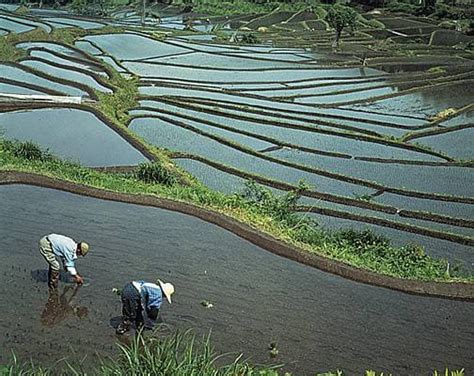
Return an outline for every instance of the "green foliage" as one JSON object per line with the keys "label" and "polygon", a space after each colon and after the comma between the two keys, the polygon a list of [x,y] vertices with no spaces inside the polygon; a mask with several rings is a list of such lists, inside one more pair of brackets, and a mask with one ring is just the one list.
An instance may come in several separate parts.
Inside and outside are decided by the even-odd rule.
{"label": "green foliage", "polygon": [[136,178],[147,183],[156,183],[171,186],[178,183],[179,179],[174,170],[160,162],[147,162],[139,164],[138,169],[136,173]]}
{"label": "green foliage", "polygon": [[395,274],[404,278],[411,278],[419,273],[423,270],[434,278],[442,278],[448,265],[446,261],[434,259],[427,255],[422,247],[418,245],[412,244],[397,248],[392,246],[388,238],[376,234],[372,231],[368,229],[362,231],[358,231],[351,229],[344,229],[333,234],[335,242],[344,249],[351,250],[351,253],[356,254],[362,259],[369,263],[383,264],[383,268],[391,271]]}
{"label": "green foliage", "polygon": [[446,69],[444,67],[440,66],[435,66],[437,67],[432,67],[427,70],[426,72],[429,73],[435,73],[437,74],[446,73]]}
{"label": "green foliage", "polygon": [[243,34],[240,40],[240,43],[247,44],[255,44],[259,43],[259,41],[256,35],[252,33],[244,34]]}
{"label": "green foliage", "polygon": [[225,1],[219,0],[192,0],[174,0],[172,4],[184,6],[192,4],[193,10],[198,13],[202,13],[212,15],[222,15],[245,14],[265,14],[273,11],[277,9],[280,11],[293,11],[295,12],[307,9],[309,6],[314,8],[319,5],[319,0],[305,0],[283,1],[259,0],[229,0]]}
{"label": "green foliage", "polygon": [[347,27],[355,27],[356,21],[358,17],[358,13],[353,9],[347,6],[336,4],[329,9],[325,19],[332,28],[338,32],[342,32],[343,29]]}
{"label": "green foliage", "polygon": [[75,13],[81,14],[84,13],[87,7],[87,0],[72,0],[71,4],[70,5],[70,9]]}
{"label": "green foliage", "polygon": [[19,49],[15,47],[13,43],[11,43],[9,39],[12,39],[8,37],[10,36],[0,36],[0,61],[15,61],[24,56],[25,54],[24,50]]}
{"label": "green foliage", "polygon": [[[165,337],[159,335],[160,326],[150,337],[139,332],[127,345],[118,344],[121,353],[115,358],[107,359],[89,374],[100,376],[137,375],[207,376],[293,376],[289,373],[280,373],[281,366],[256,366],[243,359],[241,354],[234,358],[216,354],[211,342],[209,335],[199,339],[189,330],[184,332],[177,332]],[[33,362],[20,364],[14,354],[11,361],[7,366],[0,366],[0,376],[52,376],[54,371],[36,366]],[[63,361],[66,366],[63,373],[59,373],[58,365],[55,366],[54,374],[81,375],[86,375],[82,367]],[[464,376],[464,369],[458,370],[446,370],[442,374],[434,370],[433,376]],[[345,374],[341,369],[334,372],[317,373],[316,376],[344,376]],[[368,369],[363,375],[368,376],[389,376],[392,374],[379,373]],[[275,349],[277,344],[273,343],[269,345],[270,350]]]}
{"label": "green foliage", "polygon": [[447,368],[446,368],[444,373],[437,373],[439,372],[435,370],[433,374],[433,376],[464,376],[464,369],[458,370],[450,370]]}
{"label": "green foliage", "polygon": [[134,107],[138,104],[137,100],[138,94],[138,78],[134,77],[128,79],[116,73],[111,79],[110,82],[116,89],[113,93],[104,93],[96,90],[96,93],[99,98],[99,109],[111,119],[111,120],[120,124],[125,124],[129,118],[128,111],[129,109]]}
{"label": "green foliage", "polygon": [[249,376],[266,375],[279,375],[270,368],[259,369],[242,360],[240,356],[222,366],[222,361],[217,364],[219,358],[211,345],[209,335],[200,341],[189,331],[182,333],[178,332],[165,338],[153,337],[145,337],[139,334],[131,342],[128,346],[119,345],[121,353],[118,359],[103,365],[97,370],[96,374],[105,376],[134,374],[135,375],[162,375],[185,376],[195,375],[210,376],[226,376],[245,375]]}
{"label": "green foliage", "polygon": [[[15,13],[19,15],[26,15],[30,13],[30,10],[26,4],[24,4],[23,4],[23,0],[19,3],[22,4],[21,6],[17,8],[14,12]],[[26,1],[24,2],[26,3]]]}
{"label": "green foliage", "polygon": [[359,15],[355,10],[347,6],[336,4],[330,8],[325,18],[325,20],[331,28],[335,29],[335,38],[333,43],[333,47],[339,47],[339,42],[343,29],[349,27],[352,31],[356,28],[357,22]]}
{"label": "green foliage", "polygon": [[452,6],[442,3],[437,3],[434,8],[434,12],[433,12],[432,16],[441,19],[450,19],[455,20],[466,19],[468,20],[474,18],[474,9],[470,8],[463,8]]}
{"label": "green foliage", "polygon": [[50,154],[48,150],[44,150],[29,140],[24,142],[16,140],[3,140],[2,145],[3,150],[10,153],[15,157],[25,159],[29,161],[48,161],[53,160],[54,157]]}
{"label": "green foliage", "polygon": [[25,364],[20,364],[14,353],[10,364],[4,366],[0,366],[0,376],[52,376],[52,371],[50,370],[35,366],[32,362]]}
{"label": "green foliage", "polygon": [[390,240],[385,237],[376,234],[370,230],[358,231],[351,229],[346,229],[338,232],[336,236],[340,243],[348,245],[354,249],[358,252],[367,252],[367,250],[384,248],[390,245]]}
{"label": "green foliage", "polygon": [[418,14],[421,12],[422,8],[423,7],[412,4],[408,1],[389,0],[385,5],[386,9],[392,12],[412,14]]}
{"label": "green foliage", "polygon": [[302,217],[297,213],[295,212],[295,208],[301,196],[301,192],[308,189],[308,185],[304,181],[300,181],[297,189],[289,192],[281,196],[278,196],[269,189],[262,186],[251,180],[245,183],[245,188],[241,195],[244,200],[260,210],[260,212],[268,215],[276,220],[281,222],[296,229],[301,228],[310,229],[315,223],[309,218]]}

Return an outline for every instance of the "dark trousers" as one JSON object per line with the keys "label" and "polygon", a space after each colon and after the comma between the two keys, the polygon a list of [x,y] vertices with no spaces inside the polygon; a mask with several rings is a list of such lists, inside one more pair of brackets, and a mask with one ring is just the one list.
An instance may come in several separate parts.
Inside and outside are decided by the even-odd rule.
{"label": "dark trousers", "polygon": [[131,282],[125,285],[122,291],[121,297],[122,303],[122,309],[123,321],[127,321],[134,322],[137,328],[143,326],[144,322],[142,311],[141,298],[140,294]]}

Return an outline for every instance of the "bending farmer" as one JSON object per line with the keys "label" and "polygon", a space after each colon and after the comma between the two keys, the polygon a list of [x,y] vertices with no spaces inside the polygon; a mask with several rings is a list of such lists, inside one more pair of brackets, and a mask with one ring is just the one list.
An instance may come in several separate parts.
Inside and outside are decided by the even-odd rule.
{"label": "bending farmer", "polygon": [[40,252],[49,265],[48,278],[48,284],[49,288],[57,288],[58,286],[60,266],[58,258],[62,261],[64,268],[70,273],[77,284],[83,284],[83,278],[77,273],[74,262],[78,256],[85,256],[89,251],[89,246],[87,243],[83,242],[76,243],[73,239],[62,235],[54,234],[46,235],[40,240],[39,247]]}
{"label": "bending farmer", "polygon": [[158,284],[148,283],[142,280],[129,282],[125,285],[121,293],[123,319],[116,331],[117,334],[123,334],[129,331],[133,321],[138,330],[144,326],[145,321],[144,317],[148,318],[152,326],[156,320],[164,295],[171,305],[171,296],[174,292],[174,286],[170,283],[165,283],[157,279]]}

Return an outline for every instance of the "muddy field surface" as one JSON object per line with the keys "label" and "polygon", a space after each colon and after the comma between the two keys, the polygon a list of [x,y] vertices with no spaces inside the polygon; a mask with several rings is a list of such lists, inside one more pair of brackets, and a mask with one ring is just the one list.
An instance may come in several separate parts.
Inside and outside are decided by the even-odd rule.
{"label": "muddy field surface", "polygon": [[[285,369],[300,375],[309,375],[337,367],[353,374],[369,367],[399,375],[427,375],[432,368],[465,368],[466,375],[473,373],[472,347],[474,336],[474,305],[470,303],[414,296],[357,283],[278,257],[218,227],[189,216],[159,209],[87,198],[50,189],[13,185],[0,187],[1,280],[0,291],[0,363],[7,362],[13,350],[23,361],[31,357],[43,364],[51,364],[66,356],[83,360],[88,367],[97,362],[96,352],[104,356],[114,354],[117,340],[113,328],[120,315],[120,300],[110,290],[138,277],[150,281],[158,276],[175,284],[176,292],[173,305],[164,304],[161,311],[164,332],[193,327],[199,335],[212,331],[212,338],[218,352],[244,353],[256,363],[285,363]],[[72,284],[60,283],[61,302],[59,309],[48,301],[45,263],[37,250],[40,237],[52,231],[91,242],[91,255],[77,262],[78,269],[86,278],[86,285],[75,292]],[[269,358],[269,342],[276,342],[280,353],[276,359]],[[209,300],[215,307],[207,309],[201,305],[202,300]]]}

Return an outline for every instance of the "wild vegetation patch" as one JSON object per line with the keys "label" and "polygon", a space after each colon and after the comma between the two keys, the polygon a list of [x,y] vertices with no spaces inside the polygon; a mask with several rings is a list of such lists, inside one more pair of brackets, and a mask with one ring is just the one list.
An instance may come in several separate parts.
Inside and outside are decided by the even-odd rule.
{"label": "wild vegetation patch", "polygon": [[[199,339],[191,330],[183,332],[178,331],[166,337],[155,335],[151,336],[140,333],[136,336],[126,345],[118,345],[120,352],[118,356],[104,361],[90,373],[102,376],[125,375],[162,375],[185,376],[197,375],[204,376],[292,376],[292,373],[281,371],[282,365],[263,365],[257,366],[245,359],[241,355],[217,354],[212,344],[210,334]],[[57,373],[51,369],[39,367],[32,362],[22,364],[14,354],[9,364],[0,367],[0,375],[17,376],[50,376]],[[88,374],[83,365],[71,364],[65,360],[55,368],[63,366],[64,374],[75,375],[83,375]],[[432,376],[464,376],[464,369],[450,370],[446,368],[443,372],[433,371]],[[322,373],[315,373],[315,376],[343,376],[347,374],[342,370],[335,370]],[[270,343],[269,348],[270,357],[277,361],[278,351],[276,343]],[[370,370],[366,370],[363,376],[382,376],[385,374]]]}

